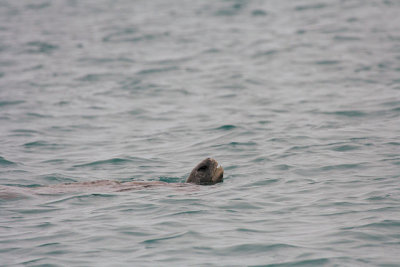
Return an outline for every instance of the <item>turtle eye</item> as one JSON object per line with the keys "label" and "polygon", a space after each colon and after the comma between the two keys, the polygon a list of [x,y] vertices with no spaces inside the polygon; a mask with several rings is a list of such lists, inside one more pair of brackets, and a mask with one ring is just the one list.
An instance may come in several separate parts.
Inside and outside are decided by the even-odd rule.
{"label": "turtle eye", "polygon": [[199,166],[198,171],[206,171],[208,167],[205,165],[204,165],[200,167]]}

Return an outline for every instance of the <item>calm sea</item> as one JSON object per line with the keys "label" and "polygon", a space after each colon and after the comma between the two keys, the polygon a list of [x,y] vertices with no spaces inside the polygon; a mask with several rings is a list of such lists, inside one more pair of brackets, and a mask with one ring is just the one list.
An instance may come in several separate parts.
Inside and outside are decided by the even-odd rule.
{"label": "calm sea", "polygon": [[400,266],[400,2],[396,0],[328,0],[270,1],[108,0],[85,1],[71,0],[0,0],[0,183],[2,190],[109,179],[119,181],[165,181],[171,183],[182,183],[196,164],[205,157],[214,157],[225,169],[225,181],[221,184],[193,189],[166,187],[120,192],[87,189],[63,194],[32,195],[0,200],[0,266]]}

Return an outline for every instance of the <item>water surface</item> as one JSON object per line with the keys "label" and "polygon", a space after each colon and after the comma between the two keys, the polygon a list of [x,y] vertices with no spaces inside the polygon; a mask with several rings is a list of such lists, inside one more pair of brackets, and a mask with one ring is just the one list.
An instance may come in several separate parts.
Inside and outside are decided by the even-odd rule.
{"label": "water surface", "polygon": [[0,266],[269,266],[396,266],[400,261],[400,36],[400,3],[392,0],[244,1],[107,1],[19,1],[1,0],[0,5],[0,181],[1,186],[27,187],[99,180],[184,182],[193,167],[208,155],[218,160],[225,168],[225,183],[190,190],[166,187],[120,192],[89,190],[52,195],[36,195],[0,200]]}

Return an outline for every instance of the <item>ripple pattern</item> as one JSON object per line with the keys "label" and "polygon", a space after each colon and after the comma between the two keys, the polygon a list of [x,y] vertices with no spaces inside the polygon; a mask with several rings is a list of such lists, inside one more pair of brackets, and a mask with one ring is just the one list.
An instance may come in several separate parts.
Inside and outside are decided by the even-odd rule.
{"label": "ripple pattern", "polygon": [[[393,0],[243,1],[202,1],[176,0],[20,1],[2,0],[0,7],[0,266],[397,266],[400,261],[400,140],[400,3]],[[224,183],[208,187],[164,186],[116,192],[108,189],[114,182],[104,182],[102,187],[90,188],[90,181],[105,180],[122,182],[139,181],[157,181],[182,184],[196,163],[209,156],[218,160],[226,170]],[[58,194],[32,194],[37,187],[87,181],[86,187]]]}

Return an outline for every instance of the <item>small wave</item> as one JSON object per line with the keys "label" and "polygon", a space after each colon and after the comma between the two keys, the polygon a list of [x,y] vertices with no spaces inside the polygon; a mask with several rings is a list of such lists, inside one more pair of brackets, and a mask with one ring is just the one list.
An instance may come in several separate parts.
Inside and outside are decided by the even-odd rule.
{"label": "small wave", "polygon": [[37,147],[46,146],[49,144],[44,141],[35,141],[33,142],[29,142],[24,144],[25,147]]}
{"label": "small wave", "polygon": [[241,200],[237,200],[232,202],[227,205],[220,206],[219,208],[222,208],[228,210],[259,210],[263,208],[259,205],[255,203],[247,202]]}
{"label": "small wave", "polygon": [[214,14],[217,16],[232,16],[237,15],[243,8],[245,6],[241,3],[235,3],[229,7],[223,8],[219,10]]}
{"label": "small wave", "polygon": [[339,164],[337,165],[333,165],[325,166],[321,168],[319,168],[323,171],[338,170],[353,169],[358,168],[362,166],[362,164]]}
{"label": "small wave", "polygon": [[369,71],[371,70],[371,66],[361,66],[363,67],[358,67],[354,70],[356,73],[365,71]]}
{"label": "small wave", "polygon": [[128,114],[132,115],[136,115],[134,116],[144,114],[147,112],[145,109],[140,108],[136,108],[134,109],[129,111]]}
{"label": "small wave", "polygon": [[382,229],[386,230],[393,229],[393,230],[398,229],[400,230],[400,221],[398,220],[383,220],[383,221],[372,223],[367,224],[359,226],[355,226],[350,228],[348,228],[348,230],[353,229],[362,229],[366,228],[371,229],[375,229],[379,230]]}
{"label": "small wave", "polygon": [[392,111],[396,112],[400,112],[400,107],[395,107],[397,108],[393,108]]}
{"label": "small wave", "polygon": [[99,58],[92,57],[94,58],[83,58],[79,59],[79,62],[87,63],[91,65],[94,64],[98,65],[99,64],[119,63],[134,63],[135,61],[129,58],[124,57],[110,58],[105,58],[97,57]]}
{"label": "small wave", "polygon": [[258,181],[252,183],[245,187],[255,186],[255,187],[268,185],[279,182],[281,180],[277,179],[266,179]]}
{"label": "small wave", "polygon": [[51,115],[47,115],[33,112],[29,112],[25,114],[27,115],[27,116],[39,118],[49,118],[53,117]]}
{"label": "small wave", "polygon": [[266,162],[271,160],[267,157],[261,156],[262,157],[258,157],[252,160],[250,161],[254,163]]}
{"label": "small wave", "polygon": [[29,47],[27,51],[29,53],[34,53],[49,54],[53,52],[54,50],[58,49],[58,46],[49,43],[37,41],[31,41],[33,42],[28,42],[26,45]]}
{"label": "small wave", "polygon": [[102,165],[119,165],[124,164],[128,162],[132,162],[132,160],[128,159],[116,158],[112,158],[112,159],[96,161],[88,163],[75,165],[72,167],[86,167]]}
{"label": "small wave", "polygon": [[360,117],[368,115],[364,112],[356,110],[346,110],[344,111],[327,112],[323,112],[325,113],[323,114],[334,115],[349,117]]}
{"label": "small wave", "polygon": [[214,129],[216,130],[220,130],[227,131],[237,128],[237,126],[228,124],[229,125],[224,125],[217,128]]}
{"label": "small wave", "polygon": [[[46,205],[52,205],[60,203],[68,202],[73,201],[78,201],[78,202],[82,200],[97,198],[111,198],[117,196],[113,194],[99,193],[92,193],[90,194],[83,194],[70,196],[64,197],[54,200],[52,200],[46,203]],[[40,193],[40,195],[54,195],[58,193],[56,192],[49,192],[45,193]]]}
{"label": "small wave", "polygon": [[237,147],[235,146],[256,146],[257,144],[256,142],[250,141],[248,142],[231,142],[230,141],[229,146]]}
{"label": "small wave", "polygon": [[[62,245],[60,243],[56,242],[51,242],[49,243],[45,243],[38,246],[39,247],[45,247],[49,246]],[[40,227],[39,225],[38,227]]]}
{"label": "small wave", "polygon": [[103,38],[103,42],[119,43],[122,42],[131,42],[133,43],[145,41],[152,41],[158,39],[162,37],[168,36],[171,34],[168,32],[151,33],[138,35],[135,31],[136,30],[132,29],[132,32],[127,31],[129,30],[128,28],[126,32],[118,33],[113,33],[108,35]]}
{"label": "small wave", "polygon": [[281,164],[273,166],[274,169],[281,170],[288,170],[293,168],[294,167],[286,164]]}
{"label": "small wave", "polygon": [[163,176],[159,178],[159,182],[160,181],[168,183],[178,183],[182,182],[182,179],[178,177],[169,177]]}
{"label": "small wave", "polygon": [[216,48],[210,48],[205,50],[201,53],[206,54],[217,54],[221,53],[221,50]]}
{"label": "small wave", "polygon": [[393,79],[392,82],[393,84],[397,84],[400,83],[400,79]]}
{"label": "small wave", "polygon": [[57,144],[49,143],[45,141],[42,141],[38,140],[40,141],[36,141],[25,143],[23,146],[26,148],[40,148],[40,147],[48,149],[56,149],[62,146],[59,144]]}
{"label": "small wave", "polygon": [[43,2],[45,3],[32,4],[28,4],[26,7],[29,9],[37,10],[39,9],[43,9],[49,7],[51,5],[50,2]]}
{"label": "small wave", "polygon": [[323,60],[319,61],[316,61],[315,64],[320,65],[335,65],[340,63],[340,61],[334,60]]}
{"label": "small wave", "polygon": [[3,166],[14,165],[17,164],[13,162],[5,159],[5,158],[0,156],[0,165]]}
{"label": "small wave", "polygon": [[94,82],[106,80],[113,79],[115,79],[115,75],[111,73],[102,73],[98,74],[88,74],[82,77],[78,78],[79,81],[86,82]]}
{"label": "small wave", "polygon": [[55,164],[57,165],[62,163],[66,161],[63,159],[59,159],[55,158],[57,159],[52,159],[43,161],[43,163],[48,163]]}
{"label": "small wave", "polygon": [[16,130],[12,130],[12,132],[17,133],[33,133],[31,134],[35,133],[39,133],[38,131],[29,129],[14,129]]}
{"label": "small wave", "polygon": [[26,102],[22,100],[15,100],[13,101],[0,101],[0,107],[12,105],[16,105],[21,104]]}
{"label": "small wave", "polygon": [[49,174],[51,175],[46,175],[41,178],[51,183],[56,183],[54,182],[61,183],[70,183],[77,182],[77,181],[71,178],[65,177],[59,174]]}
{"label": "small wave", "polygon": [[322,9],[327,7],[327,5],[322,3],[318,3],[316,4],[304,5],[296,6],[295,9],[297,11],[303,11],[317,9]]}
{"label": "small wave", "polygon": [[261,9],[256,9],[251,12],[252,16],[266,16],[267,14],[267,12]]}
{"label": "small wave", "polygon": [[317,258],[319,259],[302,260],[298,261],[284,262],[285,263],[271,264],[264,265],[262,266],[269,267],[281,267],[300,266],[322,266],[327,264],[330,262],[329,258]]}
{"label": "small wave", "polygon": [[338,35],[334,37],[334,40],[339,41],[360,41],[361,39],[361,38],[353,36],[344,36]]}
{"label": "small wave", "polygon": [[254,233],[265,233],[265,231],[261,230],[252,229],[246,228],[239,228],[235,230],[239,232]]}
{"label": "small wave", "polygon": [[255,53],[252,57],[254,58],[265,57],[276,55],[278,52],[279,54],[279,50],[273,49],[269,49],[271,50],[268,50],[260,52]]}
{"label": "small wave", "polygon": [[124,235],[140,237],[150,236],[152,234],[148,233],[145,233],[141,231],[124,230],[122,230],[118,232]]}
{"label": "small wave", "polygon": [[400,142],[388,142],[387,144],[389,145],[400,146]]}
{"label": "small wave", "polygon": [[114,32],[109,34],[104,37],[103,38],[103,42],[114,42],[119,41],[122,39],[128,38],[126,37],[129,36],[136,34],[138,31],[133,27],[127,27],[123,29],[119,29]]}
{"label": "small wave", "polygon": [[182,211],[171,214],[168,215],[171,216],[178,216],[187,215],[192,216],[194,214],[206,214],[208,213],[203,210],[190,210],[186,211]]}
{"label": "small wave", "polygon": [[164,72],[174,71],[180,69],[176,66],[172,66],[168,67],[162,68],[157,68],[145,69],[138,72],[137,74],[142,75],[152,74]]}
{"label": "small wave", "polygon": [[290,249],[297,248],[296,246],[285,244],[240,244],[242,245],[238,245],[232,246],[221,250],[225,253],[243,254],[245,255],[263,253],[267,253],[272,251],[284,249],[286,250]]}
{"label": "small wave", "polygon": [[23,209],[19,209],[13,210],[16,212],[20,214],[39,214],[53,212],[61,209],[59,208],[50,207],[46,207],[44,208],[37,208]]}
{"label": "small wave", "polygon": [[158,238],[150,239],[148,239],[142,242],[144,244],[150,244],[157,243],[162,241],[167,240],[178,238],[183,236],[187,233],[185,232],[183,233],[179,233],[173,234]]}
{"label": "small wave", "polygon": [[350,151],[359,149],[359,147],[357,146],[347,145],[343,145],[341,146],[335,147],[331,150],[342,152]]}
{"label": "small wave", "polygon": [[11,131],[13,133],[9,136],[18,136],[29,137],[33,137],[37,134],[40,134],[40,132],[34,130],[26,129],[16,129]]}

